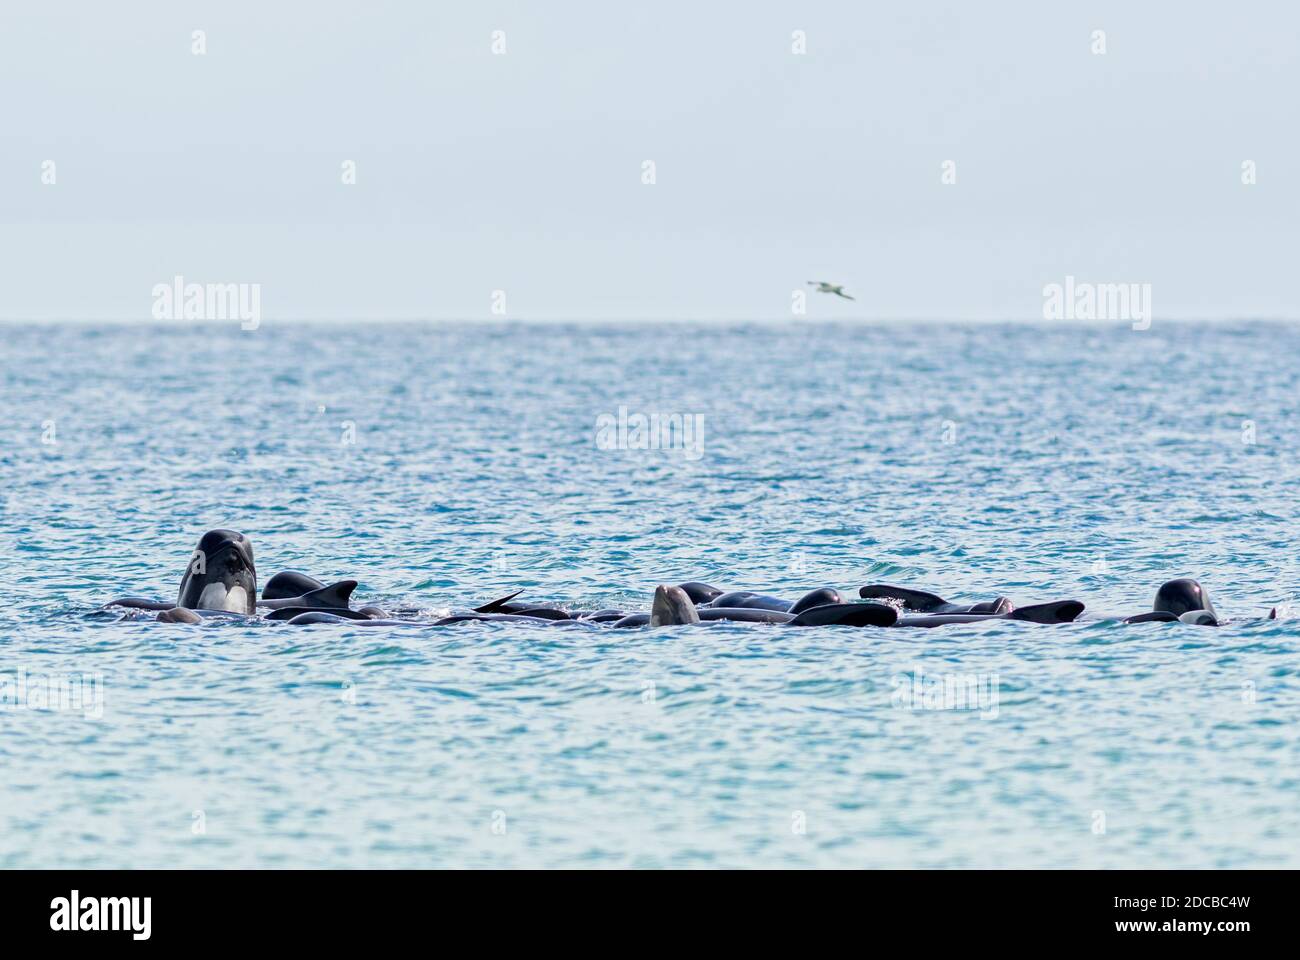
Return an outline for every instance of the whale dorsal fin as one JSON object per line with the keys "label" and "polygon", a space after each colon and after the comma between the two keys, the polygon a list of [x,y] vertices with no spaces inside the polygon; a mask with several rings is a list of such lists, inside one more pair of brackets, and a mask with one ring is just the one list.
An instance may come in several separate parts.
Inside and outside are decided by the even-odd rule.
{"label": "whale dorsal fin", "polygon": [[301,595],[302,606],[329,607],[347,608],[350,596],[358,584],[356,580],[341,580]]}
{"label": "whale dorsal fin", "polygon": [[474,608],[474,612],[479,613],[486,613],[499,612],[507,602],[518,596],[523,590],[518,590],[510,594],[490,602],[479,607]]}
{"label": "whale dorsal fin", "polygon": [[883,584],[871,584],[860,588],[859,597],[866,599],[894,599],[899,601],[910,610],[925,612],[931,611],[939,607],[948,606],[948,602],[939,596],[923,591]]}

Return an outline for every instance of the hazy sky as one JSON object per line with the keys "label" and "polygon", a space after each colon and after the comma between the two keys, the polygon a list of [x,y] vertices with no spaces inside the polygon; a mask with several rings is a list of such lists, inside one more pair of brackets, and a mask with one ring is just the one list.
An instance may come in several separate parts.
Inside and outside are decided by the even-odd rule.
{"label": "hazy sky", "polygon": [[[791,292],[812,278],[842,281],[859,300],[811,299],[811,317],[1040,317],[1044,285],[1072,275],[1083,281],[1151,283],[1155,317],[1300,317],[1296,262],[1300,209],[1300,6],[1292,3],[798,2],[272,2],[38,2],[0,5],[0,318],[149,318],[152,286],[180,274],[190,281],[260,283],[263,316],[491,318],[492,291],[505,290],[508,316],[522,318],[760,318],[790,316]],[[1242,185],[1242,161],[1255,162],[1258,183]],[[956,184],[941,183],[943,161],[955,160]],[[356,185],[340,182],[346,160],[356,161]],[[1093,54],[1093,30],[1105,30],[1106,54]],[[206,54],[191,53],[197,29],[206,31]],[[806,33],[806,55],[791,52],[796,30]],[[44,161],[54,160],[55,184],[41,183]],[[655,162],[655,184],[642,183],[645,160]],[[491,49],[496,30],[505,32],[506,53]]]}

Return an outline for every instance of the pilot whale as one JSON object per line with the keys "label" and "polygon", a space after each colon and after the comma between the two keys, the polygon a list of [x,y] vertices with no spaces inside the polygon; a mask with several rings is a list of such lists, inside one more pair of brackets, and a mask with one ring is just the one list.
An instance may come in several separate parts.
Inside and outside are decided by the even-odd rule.
{"label": "pilot whale", "polygon": [[195,549],[180,585],[176,607],[191,609],[222,610],[250,615],[254,613],[257,593],[255,564],[251,542],[241,532],[225,529],[218,529],[204,533]]}
{"label": "pilot whale", "polygon": [[899,617],[896,624],[900,627],[933,627],[956,623],[970,623],[994,620],[1009,620],[1047,624],[1058,624],[1074,622],[1085,609],[1085,605],[1077,600],[1047,602],[1025,606],[1000,613],[945,613],[908,615]]}
{"label": "pilot whale", "polygon": [[177,600],[173,603],[136,597],[124,597],[113,600],[107,605],[149,610],[168,611],[178,608],[192,610],[201,609],[254,615],[257,592],[255,566],[251,542],[241,532],[225,529],[215,529],[204,534],[192,553],[179,587]]}
{"label": "pilot whale", "polygon": [[358,584],[357,580],[342,580],[329,585],[319,587],[297,596],[268,598],[263,594],[263,599],[257,601],[257,606],[273,609],[294,607],[317,608],[348,608],[349,599]]}
{"label": "pilot whale", "polygon": [[[657,587],[648,612],[638,613],[617,609],[581,610],[523,599],[519,590],[469,610],[453,607],[449,614],[425,620],[401,619],[401,614],[417,614],[416,608],[398,610],[398,619],[373,606],[351,609],[350,600],[359,582],[349,579],[328,583],[292,569],[275,574],[259,596],[252,544],[241,532],[223,528],[208,531],[200,538],[183,573],[175,602],[124,596],[108,605],[157,611],[158,622],[192,624],[225,619],[243,621],[259,618],[296,624],[339,624],[443,626],[469,622],[494,622],[585,629],[673,626],[724,621],[796,626],[830,626],[931,627],[999,619],[1049,624],[1074,622],[1084,611],[1084,604],[1072,599],[1017,607],[1006,597],[972,603],[955,603],[925,591],[885,584],[868,584],[858,589],[860,600],[848,603],[834,587],[819,587],[791,600],[747,590],[731,591],[698,580]],[[1194,579],[1179,578],[1160,585],[1150,611],[1119,619],[1129,623],[1163,621],[1216,626],[1222,623],[1204,587]]]}
{"label": "pilot whale", "polygon": [[1215,626],[1221,625],[1221,621],[1211,602],[1207,591],[1198,581],[1188,578],[1180,578],[1166,582],[1158,589],[1150,612],[1124,617],[1123,622],[1132,624],[1150,622],[1170,622],[1177,621],[1189,624]]}
{"label": "pilot whale", "polygon": [[[751,609],[775,611],[796,615],[815,606],[820,606],[843,603],[843,599],[839,592],[829,587],[823,587],[806,593],[797,600],[791,601],[749,591],[735,591],[719,593],[706,602],[695,601],[702,608]],[[686,589],[687,584],[681,584],[682,589]]]}
{"label": "pilot whale", "polygon": [[910,611],[926,614],[1009,614],[1015,607],[1007,597],[970,604],[955,604],[929,592],[885,584],[870,584],[859,588],[859,596],[865,599],[893,600]]}
{"label": "pilot whale", "polygon": [[262,589],[262,601],[268,601],[286,599],[303,595],[326,586],[323,582],[306,574],[295,571],[283,571],[273,575]]}
{"label": "pilot whale", "polygon": [[824,590],[813,592],[790,606],[799,606],[798,614],[762,606],[713,606],[719,601],[736,595],[723,593],[710,604],[697,606],[682,587],[660,585],[656,590],[650,614],[629,615],[614,623],[617,628],[648,626],[655,627],[692,624],[709,621],[759,622],[796,626],[891,626],[897,619],[897,610],[886,605],[873,603],[830,603],[815,605],[810,598],[814,596],[823,597],[827,595]]}

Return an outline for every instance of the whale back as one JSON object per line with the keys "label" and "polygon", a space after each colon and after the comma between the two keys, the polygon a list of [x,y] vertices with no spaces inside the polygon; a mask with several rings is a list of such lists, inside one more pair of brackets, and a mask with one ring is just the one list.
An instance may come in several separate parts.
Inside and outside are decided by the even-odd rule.
{"label": "whale back", "polygon": [[1002,618],[1037,623],[1052,624],[1073,622],[1083,611],[1085,607],[1082,602],[1071,600],[1049,602],[1021,607],[1004,615]]}
{"label": "whale back", "polygon": [[898,611],[890,605],[870,602],[862,603],[849,602],[816,606],[801,612],[790,621],[791,626],[827,626],[831,625],[854,626],[874,626],[887,627],[892,626],[898,621]]}
{"label": "whale back", "polygon": [[677,585],[690,597],[695,604],[707,603],[722,595],[724,591],[712,585],[696,581],[688,581]]}
{"label": "whale back", "polygon": [[264,586],[261,596],[263,600],[273,600],[299,597],[318,589],[326,585],[315,578],[297,571],[282,571],[271,577]]}
{"label": "whale back", "polygon": [[806,610],[814,607],[832,604],[839,604],[844,602],[842,596],[834,588],[824,587],[806,593],[791,605],[787,612],[796,616]]}

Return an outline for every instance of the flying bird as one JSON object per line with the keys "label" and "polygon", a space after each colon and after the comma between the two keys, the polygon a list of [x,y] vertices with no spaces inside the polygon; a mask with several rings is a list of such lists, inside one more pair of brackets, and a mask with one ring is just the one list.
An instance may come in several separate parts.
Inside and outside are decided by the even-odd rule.
{"label": "flying bird", "polygon": [[833,294],[848,300],[855,300],[855,298],[845,293],[842,285],[837,285],[824,281],[808,281],[808,285],[812,285],[817,287],[817,292]]}

